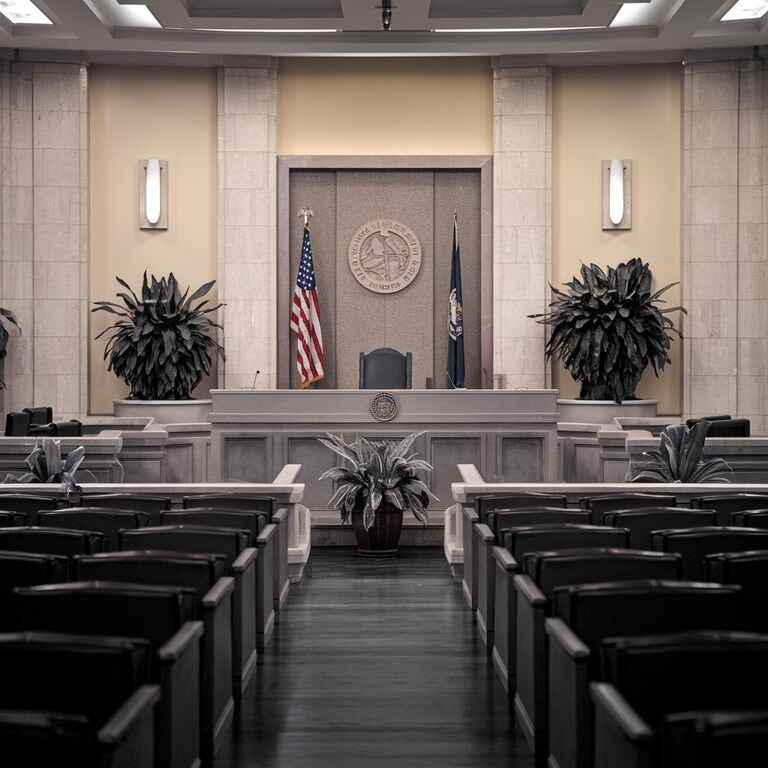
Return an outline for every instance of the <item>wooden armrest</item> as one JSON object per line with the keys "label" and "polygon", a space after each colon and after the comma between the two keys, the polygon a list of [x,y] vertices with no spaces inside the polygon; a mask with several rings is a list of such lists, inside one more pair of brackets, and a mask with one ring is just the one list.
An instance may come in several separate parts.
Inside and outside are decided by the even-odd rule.
{"label": "wooden armrest", "polygon": [[516,575],[514,578],[514,586],[528,602],[534,605],[546,605],[548,601],[544,594],[530,577],[526,575]]}
{"label": "wooden armrest", "polygon": [[245,571],[257,557],[258,551],[257,549],[250,547],[243,550],[238,557],[232,564],[231,569],[233,573],[241,573]]}
{"label": "wooden armrest", "polygon": [[288,518],[288,510],[285,508],[280,508],[273,513],[272,518],[272,522],[278,521],[281,523],[286,522]]}
{"label": "wooden armrest", "polygon": [[590,683],[590,690],[591,696],[596,705],[600,703],[606,711],[609,716],[623,732],[629,740],[637,742],[647,742],[653,739],[653,733],[651,729],[613,685],[602,683]]}
{"label": "wooden armrest", "polygon": [[485,524],[481,523],[475,523],[474,526],[475,531],[478,533],[481,542],[494,542],[495,538],[493,533],[489,527]]}
{"label": "wooden armrest", "polygon": [[494,558],[506,571],[517,572],[519,569],[518,563],[509,550],[503,547],[498,546],[494,546],[492,552]]}
{"label": "wooden armrest", "polygon": [[480,518],[476,511],[471,507],[463,506],[463,514],[464,518],[468,520],[473,524],[479,522]]}
{"label": "wooden armrest", "polygon": [[275,536],[277,529],[277,525],[269,523],[265,526],[259,534],[256,540],[257,546],[265,546]]}
{"label": "wooden armrest", "polygon": [[221,604],[226,597],[234,591],[235,583],[233,577],[221,577],[206,594],[203,598],[202,602],[204,608],[214,608]]}
{"label": "wooden armrest", "polygon": [[545,624],[545,630],[548,635],[556,640],[566,654],[575,659],[587,659],[590,655],[590,650],[562,619],[556,618],[547,618]]}
{"label": "wooden armrest", "polygon": [[136,720],[147,710],[151,711],[159,700],[161,695],[159,686],[151,685],[146,685],[138,688],[103,726],[98,733],[98,740],[104,744],[115,745],[125,739]]}
{"label": "wooden armrest", "polygon": [[203,633],[203,623],[199,621],[190,621],[185,623],[171,638],[158,649],[158,657],[161,662],[172,662],[178,660],[190,645],[201,637]]}

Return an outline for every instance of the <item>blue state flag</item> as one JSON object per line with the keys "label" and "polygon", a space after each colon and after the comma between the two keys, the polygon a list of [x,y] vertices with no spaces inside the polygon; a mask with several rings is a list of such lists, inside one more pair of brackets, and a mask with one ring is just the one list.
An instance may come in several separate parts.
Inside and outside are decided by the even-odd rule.
{"label": "blue state flag", "polygon": [[449,298],[449,315],[448,330],[449,334],[448,353],[448,383],[451,388],[465,388],[465,371],[462,285],[461,278],[460,250],[457,219],[456,214],[454,216],[451,280]]}

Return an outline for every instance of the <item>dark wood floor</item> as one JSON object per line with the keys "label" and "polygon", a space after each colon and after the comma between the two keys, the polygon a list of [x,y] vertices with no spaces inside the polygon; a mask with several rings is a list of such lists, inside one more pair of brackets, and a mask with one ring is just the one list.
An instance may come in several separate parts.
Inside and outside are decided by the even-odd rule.
{"label": "dark wood floor", "polygon": [[405,550],[397,561],[375,561],[358,558],[349,550],[315,550],[312,554],[312,575],[293,588],[277,634],[246,697],[231,744],[226,744],[218,753],[214,768],[321,768],[327,767],[468,768],[531,768],[534,762],[519,733],[515,732],[506,699],[478,647],[471,616],[462,603],[458,584],[452,581],[440,549]]}

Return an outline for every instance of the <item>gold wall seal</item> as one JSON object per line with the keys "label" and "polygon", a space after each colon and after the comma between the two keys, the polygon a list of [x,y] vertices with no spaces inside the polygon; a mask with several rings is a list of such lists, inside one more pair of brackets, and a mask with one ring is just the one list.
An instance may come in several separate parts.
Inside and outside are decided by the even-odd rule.
{"label": "gold wall seal", "polygon": [[388,219],[376,219],[368,222],[358,229],[350,242],[348,254],[349,266],[354,276],[359,283],[370,291],[383,294],[394,293],[404,289],[415,279],[421,267],[422,257],[421,244],[412,229],[403,223]]}

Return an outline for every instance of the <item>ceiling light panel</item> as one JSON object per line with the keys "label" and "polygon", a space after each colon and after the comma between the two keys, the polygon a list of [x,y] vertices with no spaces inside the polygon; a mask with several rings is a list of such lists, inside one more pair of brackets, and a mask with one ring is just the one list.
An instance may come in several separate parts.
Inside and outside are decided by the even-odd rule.
{"label": "ceiling light panel", "polygon": [[113,27],[140,28],[161,28],[161,24],[145,4],[121,4],[116,0],[86,0],[86,2],[96,14],[104,23]]}
{"label": "ceiling light panel", "polygon": [[768,0],[738,0],[735,5],[728,10],[722,17],[722,21],[727,22],[731,21],[754,20],[761,19],[768,11]]}
{"label": "ceiling light panel", "polygon": [[53,23],[31,0],[0,0],[0,13],[14,24],[28,24],[49,25]]}
{"label": "ceiling light panel", "polygon": [[572,32],[602,30],[607,28],[603,26],[573,26],[569,27],[530,27],[508,28],[499,27],[483,28],[436,28],[430,31],[438,33],[466,33],[470,34],[475,33],[497,34],[518,33],[549,33]]}
{"label": "ceiling light panel", "polygon": [[677,0],[652,0],[646,3],[624,2],[611,23],[611,27],[653,26],[662,23],[664,17]]}

